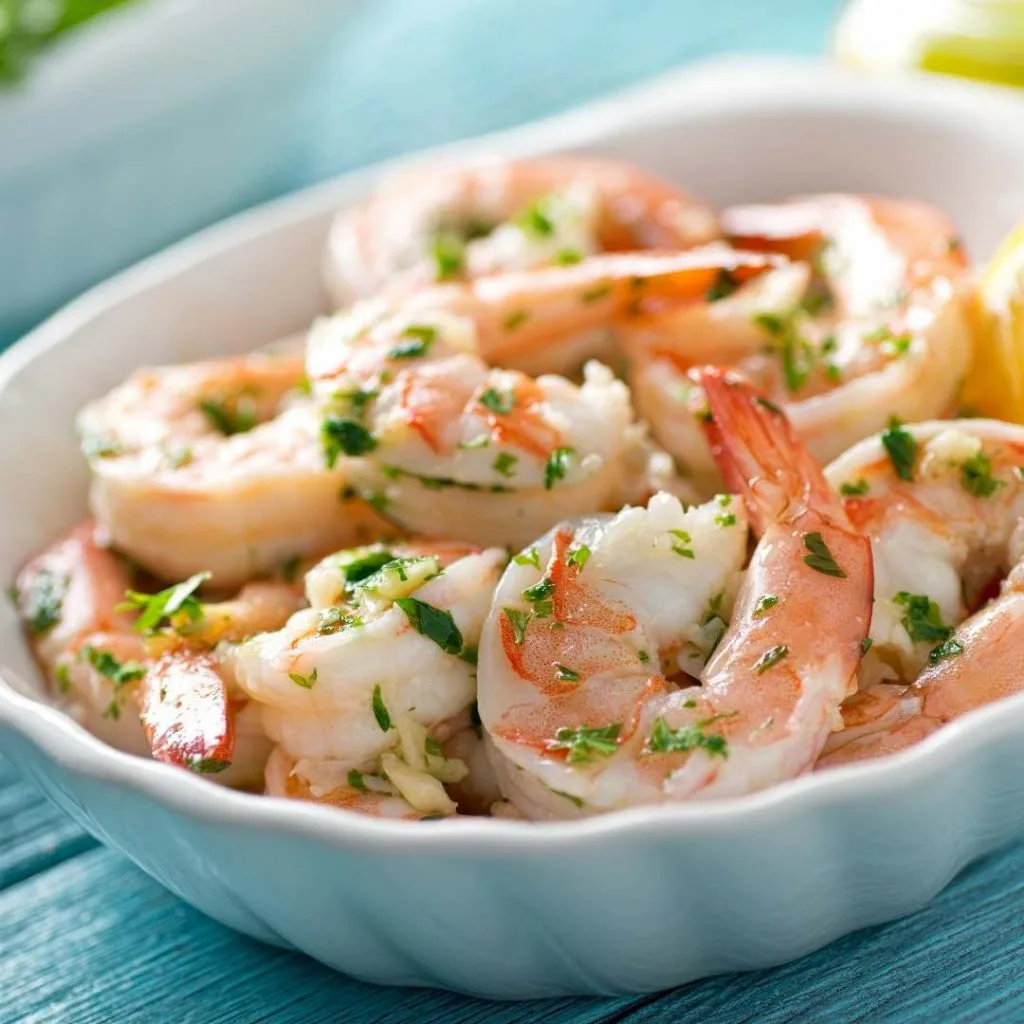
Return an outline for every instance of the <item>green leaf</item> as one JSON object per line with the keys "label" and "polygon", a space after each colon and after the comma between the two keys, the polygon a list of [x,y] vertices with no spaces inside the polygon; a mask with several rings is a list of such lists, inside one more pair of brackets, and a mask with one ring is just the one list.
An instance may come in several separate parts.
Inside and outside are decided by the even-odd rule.
{"label": "green leaf", "polygon": [[415,630],[431,640],[447,654],[457,655],[463,646],[463,637],[450,612],[436,607],[413,597],[398,598],[395,603],[403,612]]}
{"label": "green leaf", "polygon": [[716,279],[708,290],[705,297],[707,302],[712,303],[731,296],[739,287],[739,283],[734,273],[726,268],[720,268],[717,273]]}
{"label": "green leaf", "polygon": [[125,594],[126,601],[116,607],[120,611],[139,611],[138,616],[133,624],[135,630],[148,634],[154,633],[165,621],[169,623],[173,616],[181,614],[193,622],[203,617],[202,604],[193,596],[200,587],[211,578],[211,572],[201,572],[180,583],[151,595],[128,590]]}
{"label": "green leaf", "polygon": [[703,730],[725,716],[716,716],[676,730],[670,728],[664,718],[658,717],[654,722],[650,739],[646,750],[651,753],[684,753],[702,749],[709,757],[719,756],[725,759],[728,755],[727,739],[720,735],[707,735]]}
{"label": "green leaf", "polygon": [[804,563],[819,573],[838,578],[846,578],[846,573],[836,562],[820,532],[813,532],[803,535],[804,545],[810,553],[804,558]]}
{"label": "green leaf", "polygon": [[430,247],[430,253],[435,266],[435,276],[437,281],[450,280],[459,276],[464,268],[465,251],[464,242],[454,234],[442,232],[436,235]]}
{"label": "green leaf", "polygon": [[321,425],[321,439],[327,467],[332,469],[342,453],[352,457],[364,455],[374,450],[379,445],[375,437],[364,427],[354,420],[335,416],[328,416]]}
{"label": "green leaf", "polygon": [[578,672],[568,667],[561,664],[555,664],[555,675],[558,680],[565,681],[575,682],[579,681],[580,677]]}
{"label": "green leaf", "polygon": [[919,595],[900,590],[893,598],[895,604],[905,606],[906,610],[900,621],[912,642],[935,643],[946,640],[953,633],[953,628],[943,622],[940,607],[926,595]]}
{"label": "green leaf", "polygon": [[528,624],[532,616],[531,612],[506,607],[502,609],[512,628],[514,641],[517,646],[521,646],[524,640]]}
{"label": "green leaf", "polygon": [[545,465],[544,486],[546,490],[551,490],[556,481],[564,479],[568,472],[570,460],[576,455],[575,449],[568,447],[558,447],[549,457]]}
{"label": "green leaf", "polygon": [[777,645],[764,653],[755,664],[754,667],[756,674],[760,675],[772,668],[789,655],[789,648],[785,645]]}
{"label": "green leaf", "polygon": [[371,704],[374,716],[381,731],[386,732],[392,728],[392,722],[390,714],[382,696],[381,687],[378,683],[373,689]]}
{"label": "green leaf", "polygon": [[848,482],[844,482],[839,486],[840,494],[844,497],[857,497],[866,495],[869,490],[869,485],[866,479],[861,478],[856,481]]}
{"label": "green leaf", "polygon": [[549,616],[553,613],[553,596],[555,588],[554,583],[550,578],[545,576],[537,583],[523,590],[522,595],[525,600],[533,605],[534,613],[541,618]]}
{"label": "green leaf", "polygon": [[1005,482],[994,478],[991,471],[992,467],[990,458],[983,451],[979,451],[961,465],[961,482],[964,489],[974,496],[982,498],[989,497],[1006,484]]}
{"label": "green leaf", "polygon": [[506,415],[515,407],[515,396],[510,392],[502,392],[491,386],[483,392],[478,399],[479,403],[493,413],[499,415]]}
{"label": "green leaf", "polygon": [[518,457],[506,452],[502,452],[495,458],[492,468],[498,473],[506,478],[514,475],[518,461]]}
{"label": "green leaf", "polygon": [[213,427],[220,433],[227,436],[248,432],[257,425],[254,403],[250,397],[242,395],[233,405],[226,400],[209,398],[200,400],[198,405]]}
{"label": "green leaf", "polygon": [[591,763],[597,756],[612,756],[618,749],[617,739],[621,730],[621,724],[615,723],[602,727],[591,727],[583,726],[576,728],[563,727],[558,730],[554,741],[549,744],[551,750],[568,750],[567,760],[571,764]]}
{"label": "green leaf", "polygon": [[420,358],[426,355],[436,339],[437,331],[435,327],[428,325],[410,325],[403,330],[402,340],[388,352],[388,359],[403,359]]}
{"label": "green leaf", "polygon": [[951,637],[929,652],[929,663],[935,664],[942,660],[962,654],[965,649],[963,644],[955,638]]}
{"label": "green leaf", "polygon": [[753,613],[753,618],[761,618],[773,607],[778,604],[778,598],[772,594],[766,594],[759,598],[755,606]]}
{"label": "green leaf", "polygon": [[881,440],[896,474],[898,478],[907,482],[913,482],[913,469],[917,454],[918,447],[916,439],[907,431],[903,429],[901,422],[895,417],[891,419],[889,428],[881,434]]}
{"label": "green leaf", "polygon": [[581,544],[570,550],[567,556],[567,563],[575,567],[578,575],[587,563],[591,555],[591,551],[588,546]]}
{"label": "green leaf", "polygon": [[513,557],[514,564],[521,565],[530,565],[540,569],[540,562],[539,553],[536,548],[532,547]]}
{"label": "green leaf", "polygon": [[312,689],[317,681],[318,669],[314,667],[311,673],[307,676],[303,676],[302,674],[295,672],[288,673],[290,680],[300,687],[307,689]]}
{"label": "green leaf", "polygon": [[70,577],[47,569],[41,569],[33,578],[30,584],[19,597],[21,613],[31,633],[40,634],[46,632],[60,621],[62,605],[70,584]]}

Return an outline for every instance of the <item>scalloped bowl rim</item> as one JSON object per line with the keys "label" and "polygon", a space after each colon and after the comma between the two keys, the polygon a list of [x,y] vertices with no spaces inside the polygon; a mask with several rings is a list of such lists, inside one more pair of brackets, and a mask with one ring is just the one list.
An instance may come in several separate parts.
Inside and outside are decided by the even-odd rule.
{"label": "scalloped bowl rim", "polygon": [[[900,753],[879,760],[807,775],[749,795],[727,799],[651,805],[558,823],[468,817],[427,824],[375,819],[313,804],[230,790],[178,769],[116,750],[87,732],[59,708],[23,694],[5,676],[10,672],[0,665],[0,723],[15,729],[60,765],[95,780],[126,786],[193,820],[254,828],[271,828],[345,849],[428,849],[433,852],[520,852],[533,854],[627,832],[638,837],[683,829],[695,835],[722,834],[739,825],[755,825],[782,810],[807,810],[885,796],[923,782],[992,741],[1024,734],[1024,693],[974,711]],[[811,103],[846,105],[868,96],[885,102],[889,114],[936,114],[954,107],[997,120],[1024,117],[1024,105],[1016,98],[982,86],[942,81],[924,83],[910,79],[860,80],[812,62],[751,58],[713,59],[539,123],[431,151],[429,155],[556,150],[563,135],[579,144],[582,119],[600,122],[600,115],[622,104],[648,100],[637,112],[642,119],[663,95],[685,84],[737,80],[771,71],[791,88],[793,80],[813,81],[817,93]],[[75,328],[109,307],[182,269],[298,221],[321,209],[335,191],[347,191],[362,178],[425,156],[417,154],[341,177],[228,219],[109,279],[69,304],[0,356],[0,394],[22,366],[73,337]],[[784,92],[761,81],[766,109]],[[730,96],[705,103],[708,117],[729,106]]]}

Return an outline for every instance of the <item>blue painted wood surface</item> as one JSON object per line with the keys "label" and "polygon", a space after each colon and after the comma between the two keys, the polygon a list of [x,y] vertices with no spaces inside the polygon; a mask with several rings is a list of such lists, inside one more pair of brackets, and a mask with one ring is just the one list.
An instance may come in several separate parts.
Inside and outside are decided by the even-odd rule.
{"label": "blue painted wood surface", "polygon": [[[968,870],[931,907],[910,919],[846,938],[819,953],[777,970],[710,980],[654,997],[608,1000],[564,1000],[517,1005],[493,1004],[440,993],[380,989],[346,979],[299,956],[265,948],[212,923],[158,887],[120,855],[100,847],[34,791],[0,757],[0,1022],[236,1024],[240,1022],[487,1022],[540,1021],[562,1024],[602,1021],[661,1022],[904,1021],[1024,1021],[1024,846],[1017,846]],[[308,113],[309,150],[296,178],[308,182],[381,157],[542,116],[697,57],[721,50],[819,51],[839,4],[836,0],[443,0],[380,0],[367,4],[342,36],[324,73],[318,102]]]}

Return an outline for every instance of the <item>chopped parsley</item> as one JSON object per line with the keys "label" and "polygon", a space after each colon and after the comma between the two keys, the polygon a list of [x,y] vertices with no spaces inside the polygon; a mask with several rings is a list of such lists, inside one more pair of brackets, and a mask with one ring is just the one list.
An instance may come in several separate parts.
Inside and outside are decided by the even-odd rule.
{"label": "chopped parsley", "polygon": [[366,579],[376,573],[386,565],[395,560],[394,554],[386,549],[369,551],[341,564],[339,567],[344,575],[346,584],[351,585]]}
{"label": "chopped parsley", "polygon": [[388,732],[392,727],[392,720],[388,709],[383,699],[380,683],[374,686],[371,703],[373,713],[378,725],[383,732]]}
{"label": "chopped parsley", "polygon": [[514,556],[513,560],[516,565],[530,565],[540,569],[540,559],[538,550],[532,547],[527,549],[523,552]]}
{"label": "chopped parsley", "polygon": [[861,641],[860,647],[861,655],[866,655],[873,645],[874,641],[872,637],[868,636]]}
{"label": "chopped parsley", "polygon": [[759,598],[756,603],[752,614],[754,618],[761,618],[772,608],[777,605],[779,601],[778,597],[772,594],[766,594]]}
{"label": "chopped parsley", "polygon": [[575,449],[568,447],[559,447],[553,451],[546,462],[544,476],[544,488],[551,491],[556,481],[564,479],[567,475],[570,459],[576,455]]}
{"label": "chopped parsley", "polygon": [[991,459],[983,451],[979,451],[961,465],[961,482],[964,489],[974,496],[982,498],[991,496],[1004,485],[1004,481],[1000,481],[992,476],[992,470]]}
{"label": "chopped parsley", "polygon": [[524,324],[529,319],[529,313],[524,309],[518,309],[508,314],[504,321],[504,327],[506,331],[513,331]]}
{"label": "chopped parsley", "polygon": [[888,455],[894,470],[898,478],[907,482],[913,482],[913,469],[917,454],[918,446],[916,439],[904,428],[899,418],[893,417],[890,421],[889,428],[881,434],[881,441]]}
{"label": "chopped parsley", "polygon": [[581,544],[570,550],[567,556],[567,563],[575,568],[578,574],[585,566],[591,555],[591,551],[588,546]]}
{"label": "chopped parsley", "polygon": [[527,627],[531,617],[531,613],[508,607],[505,607],[503,610],[512,628],[514,641],[517,646],[521,646],[525,638]]}
{"label": "chopped parsley", "polygon": [[20,596],[21,611],[30,631],[39,634],[46,632],[60,621],[62,605],[70,584],[70,578],[66,575],[56,573],[48,569],[41,569],[34,577],[28,587]]}
{"label": "chopped parsley", "polygon": [[514,223],[527,233],[539,238],[547,238],[554,234],[555,225],[547,210],[549,202],[548,197],[541,197],[528,205],[514,217]]}
{"label": "chopped parsley", "polygon": [[647,750],[652,753],[686,753],[701,749],[710,757],[719,756],[723,758],[728,756],[727,740],[722,735],[707,735],[703,730],[724,716],[715,716],[672,731],[662,716],[657,718],[654,723]]}
{"label": "chopped parsley", "polygon": [[855,481],[847,481],[842,483],[839,488],[840,494],[844,497],[857,497],[866,495],[869,490],[869,485],[867,479],[861,478]]}
{"label": "chopped parsley", "polygon": [[434,238],[430,247],[430,254],[433,260],[435,268],[435,279],[439,281],[449,280],[459,276],[464,268],[464,244],[456,235],[449,233],[439,233]]}
{"label": "chopped parsley", "polygon": [[210,398],[200,400],[198,406],[207,419],[218,432],[226,436],[247,432],[255,427],[257,422],[254,404],[251,397],[242,395],[232,407],[226,400]]}
{"label": "chopped parsley", "polygon": [[559,250],[554,257],[554,261],[557,265],[566,266],[575,265],[583,261],[584,255],[579,249],[567,247]]}
{"label": "chopped parsley", "polygon": [[347,782],[349,787],[363,793],[368,793],[369,790],[365,783],[363,773],[354,769],[350,769],[347,775]]}
{"label": "chopped parsley", "polygon": [[846,573],[836,562],[820,532],[814,532],[803,535],[804,545],[810,553],[804,557],[804,563],[816,571],[826,575],[838,578],[846,578]]}
{"label": "chopped parsley", "polygon": [[478,400],[480,404],[496,415],[506,415],[515,407],[515,397],[513,393],[500,391],[496,388],[490,387],[481,394]]}
{"label": "chopped parsley", "polygon": [[463,637],[450,612],[436,607],[413,597],[398,598],[395,603],[403,612],[415,630],[432,641],[446,653],[457,655],[463,647]]}
{"label": "chopped parsley", "polygon": [[596,756],[610,756],[618,750],[617,740],[621,729],[620,724],[616,723],[604,727],[591,727],[583,726],[576,728],[565,727],[558,729],[554,742],[549,744],[550,749],[568,751],[567,761],[571,764],[591,763]]}
{"label": "chopped parsley", "polygon": [[189,761],[187,765],[188,769],[198,774],[216,774],[225,770],[231,766],[231,761],[214,758],[198,758]]}
{"label": "chopped parsley", "polygon": [[104,716],[116,720],[120,718],[120,692],[127,684],[142,679],[147,673],[146,665],[136,661],[119,661],[108,651],[85,645],[79,653],[79,657],[84,660],[98,673],[111,681],[113,685],[113,696],[110,704],[104,712]]}
{"label": "chopped parsley", "polygon": [[312,672],[305,676],[296,672],[292,672],[288,673],[290,680],[297,685],[306,689],[312,689],[317,681],[318,671],[314,666]]}
{"label": "chopped parsley", "polygon": [[638,660],[642,663],[650,663],[650,654],[645,650],[639,650],[637,653]]}
{"label": "chopped parsley", "polygon": [[720,527],[725,528],[735,525],[737,521],[734,513],[723,513],[715,516],[715,523]]}
{"label": "chopped parsley", "polygon": [[912,594],[901,590],[893,598],[894,603],[903,606],[906,610],[901,618],[901,622],[909,637],[914,643],[939,643],[946,640],[953,632],[952,627],[944,623],[940,607],[926,595]]}
{"label": "chopped parsley", "polygon": [[203,609],[199,600],[194,596],[196,591],[211,578],[211,572],[201,572],[173,586],[153,594],[146,594],[129,590],[125,592],[125,601],[117,606],[116,611],[139,611],[133,628],[141,633],[152,634],[166,621],[173,626],[175,617],[193,622],[203,618]]}
{"label": "chopped parsley", "polygon": [[341,453],[350,456],[360,456],[374,450],[378,443],[376,439],[365,427],[353,420],[335,416],[328,416],[321,425],[321,439],[327,468],[333,469]]}
{"label": "chopped parsley", "polygon": [[739,287],[739,283],[734,273],[728,269],[720,268],[714,281],[707,291],[705,297],[707,302],[712,303],[731,296]]}
{"label": "chopped parsley", "polygon": [[929,652],[929,663],[934,664],[947,658],[957,656],[963,653],[965,648],[961,642],[952,637],[950,637],[942,643]]}
{"label": "chopped parsley", "polygon": [[362,420],[365,416],[367,408],[371,402],[379,396],[379,390],[375,388],[356,387],[348,390],[336,390],[331,397],[334,402],[344,403],[350,408],[353,416],[358,420]]}
{"label": "chopped parsley", "polygon": [[419,358],[425,356],[436,339],[437,332],[436,328],[430,325],[410,325],[402,332],[402,338],[397,345],[388,352],[388,359],[404,359]]}
{"label": "chopped parsley", "polygon": [[544,577],[537,583],[523,590],[522,597],[533,606],[534,612],[539,618],[547,617],[553,614],[553,606],[554,582],[548,577]]}
{"label": "chopped parsley", "polygon": [[612,291],[612,286],[609,282],[595,286],[583,292],[580,297],[583,302],[587,304],[596,302],[610,295]]}
{"label": "chopped parsley", "polygon": [[682,557],[690,559],[695,559],[695,554],[691,546],[692,542],[691,535],[686,531],[679,529],[675,529],[668,531],[674,539],[672,543],[672,551]]}
{"label": "chopped parsley", "polygon": [[501,452],[495,459],[492,466],[495,471],[506,478],[515,474],[518,461],[518,457],[506,452]]}
{"label": "chopped parsley", "polygon": [[558,680],[563,681],[575,682],[579,681],[580,677],[578,672],[566,666],[555,663],[555,675]]}
{"label": "chopped parsley", "polygon": [[754,665],[755,670],[758,675],[762,674],[781,662],[789,653],[789,648],[785,645],[777,645],[764,653]]}
{"label": "chopped parsley", "polygon": [[765,313],[755,315],[752,321],[771,335],[780,358],[785,386],[790,393],[798,392],[804,385],[814,369],[815,352],[809,342],[799,333],[796,323],[796,311],[791,311],[783,314]]}

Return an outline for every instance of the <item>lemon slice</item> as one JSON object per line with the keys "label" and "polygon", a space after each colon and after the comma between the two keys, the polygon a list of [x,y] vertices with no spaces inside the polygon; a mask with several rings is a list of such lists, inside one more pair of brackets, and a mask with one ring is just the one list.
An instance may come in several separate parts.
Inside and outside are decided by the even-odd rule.
{"label": "lemon slice", "polygon": [[973,312],[975,323],[975,350],[973,364],[964,384],[963,405],[978,415],[1024,423],[1024,222],[1020,222],[1006,238],[980,278]]}

